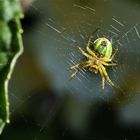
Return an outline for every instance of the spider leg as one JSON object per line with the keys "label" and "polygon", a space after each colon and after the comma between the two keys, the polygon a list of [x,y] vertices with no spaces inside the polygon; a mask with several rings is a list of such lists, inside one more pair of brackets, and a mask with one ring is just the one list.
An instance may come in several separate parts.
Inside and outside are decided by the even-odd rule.
{"label": "spider leg", "polygon": [[76,71],[69,76],[69,80],[70,80],[76,76],[76,74],[81,70],[76,69]]}
{"label": "spider leg", "polygon": [[95,53],[89,48],[91,41],[91,40],[93,37],[93,35],[90,35],[88,42],[86,46],[86,49],[89,54],[95,57],[97,57]]}
{"label": "spider leg", "polygon": [[69,78],[70,79],[71,79],[75,76],[76,76],[77,73],[81,71],[80,70],[79,66],[82,65],[86,64],[86,61],[81,61],[81,62],[75,65],[70,67],[68,70],[69,71],[75,69],[75,72],[70,75]]}
{"label": "spider leg", "polygon": [[104,94],[104,90],[105,82],[105,78],[103,72],[101,68],[99,68],[99,70],[102,80],[102,94]]}
{"label": "spider leg", "polygon": [[109,63],[101,61],[100,62],[100,63],[106,66],[117,66],[117,64],[115,63]]}
{"label": "spider leg", "polygon": [[82,54],[88,58],[92,58],[92,56],[88,54],[83,50],[79,47],[78,48]]}
{"label": "spider leg", "polygon": [[81,61],[81,62],[75,65],[71,66],[68,70],[69,71],[79,67],[80,65],[84,65],[87,64],[87,61]]}
{"label": "spider leg", "polygon": [[113,54],[110,59],[113,60],[119,49],[117,48],[116,48],[114,53]]}
{"label": "spider leg", "polygon": [[107,57],[100,58],[102,61],[107,62],[111,62],[114,58],[117,52],[118,52],[118,48],[116,49],[115,50],[115,51],[111,57],[112,58],[105,58]]}
{"label": "spider leg", "polygon": [[77,64],[72,66],[67,70],[69,71],[76,68],[77,67],[79,67],[80,63]]}
{"label": "spider leg", "polygon": [[112,60],[110,58],[104,57],[99,59],[102,61],[105,62],[111,62]]}
{"label": "spider leg", "polygon": [[101,64],[100,66],[102,70],[105,77],[111,86],[116,86],[114,84],[109,77],[104,66]]}
{"label": "spider leg", "polygon": [[98,32],[100,29],[101,28],[97,28],[89,37],[89,38],[88,42],[86,46],[86,50],[87,50],[89,54],[97,58],[96,54],[89,48],[90,46],[90,44],[94,34]]}

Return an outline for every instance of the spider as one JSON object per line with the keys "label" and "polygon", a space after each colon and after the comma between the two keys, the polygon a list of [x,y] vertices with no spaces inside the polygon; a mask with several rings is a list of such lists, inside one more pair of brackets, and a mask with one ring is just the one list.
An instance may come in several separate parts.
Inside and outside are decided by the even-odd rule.
{"label": "spider", "polygon": [[111,80],[109,77],[107,72],[106,69],[107,66],[115,66],[118,64],[112,62],[118,50],[117,48],[114,52],[113,54],[112,51],[112,41],[110,41],[105,37],[100,37],[93,41],[93,35],[90,35],[86,45],[86,51],[82,50],[79,46],[77,46],[83,56],[84,55],[87,59],[85,61],[81,61],[81,62],[75,65],[70,67],[69,70],[75,70],[75,72],[70,75],[70,79],[71,79],[80,71],[79,67],[82,66],[83,68],[87,68],[90,71],[96,74],[99,72],[101,76],[102,80],[102,93],[104,93],[105,79],[107,80],[110,85],[116,87],[116,86]]}

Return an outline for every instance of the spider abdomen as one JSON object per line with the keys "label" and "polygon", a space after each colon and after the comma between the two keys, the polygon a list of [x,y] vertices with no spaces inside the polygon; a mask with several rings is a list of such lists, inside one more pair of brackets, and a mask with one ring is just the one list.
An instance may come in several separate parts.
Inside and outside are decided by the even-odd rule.
{"label": "spider abdomen", "polygon": [[111,42],[106,38],[102,37],[97,39],[94,41],[94,43],[93,48],[95,52],[96,52],[100,55],[107,58],[110,58],[112,54],[112,46]]}

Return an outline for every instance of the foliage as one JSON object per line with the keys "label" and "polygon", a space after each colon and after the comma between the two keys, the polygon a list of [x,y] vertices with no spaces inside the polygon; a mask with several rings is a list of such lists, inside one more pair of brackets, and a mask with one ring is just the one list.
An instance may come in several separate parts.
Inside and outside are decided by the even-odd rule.
{"label": "foliage", "polygon": [[22,11],[21,9],[19,0],[0,0],[0,133],[1,133],[5,125],[5,124],[10,122],[9,117],[9,110],[8,91],[8,83],[15,65],[16,61],[19,56],[23,51],[21,34],[22,32],[20,21],[20,19],[23,15],[22,16]]}

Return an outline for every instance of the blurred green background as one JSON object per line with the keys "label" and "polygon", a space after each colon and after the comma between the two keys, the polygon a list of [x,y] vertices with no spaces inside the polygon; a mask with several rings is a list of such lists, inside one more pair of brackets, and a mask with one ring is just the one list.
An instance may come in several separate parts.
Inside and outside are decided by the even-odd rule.
{"label": "blurred green background", "polygon": [[[140,140],[140,94],[140,77],[139,73],[140,69],[140,38],[139,34],[140,30],[140,2],[137,0],[68,0],[22,0],[22,6],[25,13],[25,17],[22,21],[24,32],[23,36],[25,52],[24,53],[18,62],[11,80],[9,89],[11,117],[11,123],[7,125],[0,137],[0,140],[26,140],[98,140]],[[109,86],[106,81],[104,97],[102,96],[101,89],[101,80],[100,75],[95,75],[87,71],[84,71],[68,82],[68,78],[71,73],[66,70],[75,63],[79,62],[83,58],[75,46],[76,42],[80,43],[82,48],[84,48],[84,39],[98,27],[103,28],[98,36],[108,36],[113,39],[114,44],[114,48],[119,47],[119,52],[116,59],[119,65],[114,69],[110,68],[107,70],[112,80],[121,87],[119,89],[115,89]],[[116,36],[121,38],[120,39],[119,43],[116,43]],[[122,24],[121,26],[118,22]]]}

